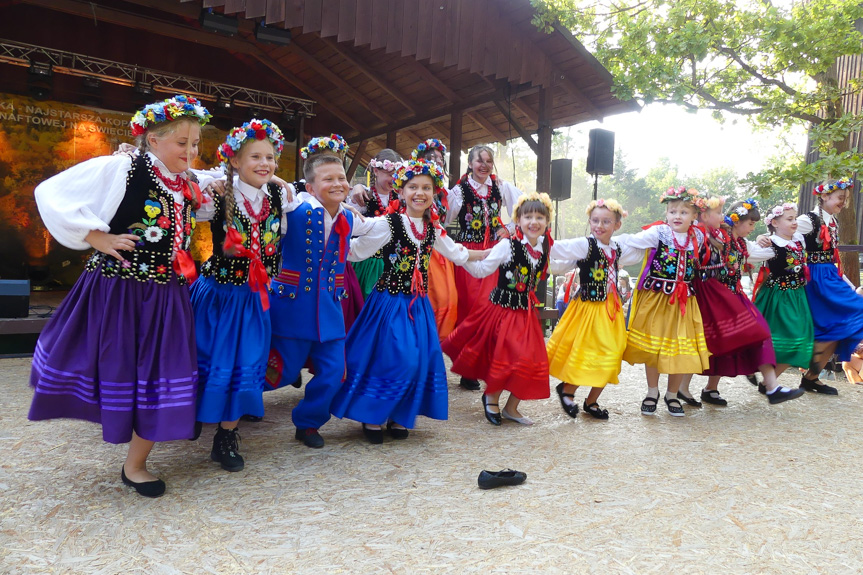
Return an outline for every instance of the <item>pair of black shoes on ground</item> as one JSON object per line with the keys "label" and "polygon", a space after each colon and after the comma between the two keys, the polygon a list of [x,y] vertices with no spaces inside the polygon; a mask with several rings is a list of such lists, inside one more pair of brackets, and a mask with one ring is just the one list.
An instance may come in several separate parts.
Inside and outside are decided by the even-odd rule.
{"label": "pair of black shoes on ground", "polygon": [[[384,439],[383,429],[371,429],[366,426],[366,424],[362,424],[363,433],[367,440],[372,444],[382,444]],[[409,430],[404,428],[395,427],[393,422],[389,421],[386,426],[387,431],[394,440],[403,440],[408,438],[409,434]]]}
{"label": "pair of black shoes on ground", "polygon": [[[564,390],[565,383],[561,382],[555,388],[560,401],[561,406],[564,412],[574,419],[579,414],[579,409],[578,404],[566,402],[564,398],[574,399],[574,394],[565,393]],[[597,419],[606,420],[609,418],[608,410],[600,408],[598,403],[594,403],[588,404],[586,399],[582,407],[585,413]]]}
{"label": "pair of black shoes on ground", "polygon": [[481,386],[479,381],[475,379],[471,379],[462,377],[459,384],[463,389],[473,391],[480,390]]}

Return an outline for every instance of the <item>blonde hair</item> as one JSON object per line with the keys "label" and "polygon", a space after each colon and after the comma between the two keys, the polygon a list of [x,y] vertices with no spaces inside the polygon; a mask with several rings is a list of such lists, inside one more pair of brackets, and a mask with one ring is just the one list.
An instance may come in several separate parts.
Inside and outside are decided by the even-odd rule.
{"label": "blonde hair", "polygon": [[598,199],[590,202],[585,211],[585,213],[589,218],[595,208],[603,208],[615,213],[617,217],[617,221],[621,221],[623,218],[628,216],[628,212],[624,209],[620,203],[613,199]]}

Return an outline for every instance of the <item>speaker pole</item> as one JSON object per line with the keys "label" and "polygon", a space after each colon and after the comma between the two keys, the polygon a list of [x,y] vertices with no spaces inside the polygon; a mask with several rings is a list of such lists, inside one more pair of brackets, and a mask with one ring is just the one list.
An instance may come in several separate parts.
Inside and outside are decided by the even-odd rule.
{"label": "speaker pole", "polygon": [[559,218],[559,200],[555,200],[555,211],[554,234],[554,239],[557,240],[559,239],[559,228],[558,224]]}
{"label": "speaker pole", "polygon": [[598,185],[598,173],[595,173],[594,176],[593,199],[597,201]]}

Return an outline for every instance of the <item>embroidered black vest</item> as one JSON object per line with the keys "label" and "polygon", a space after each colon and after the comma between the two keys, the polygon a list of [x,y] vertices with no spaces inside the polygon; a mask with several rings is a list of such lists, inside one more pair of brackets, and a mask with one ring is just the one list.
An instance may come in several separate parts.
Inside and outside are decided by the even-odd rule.
{"label": "embroidered black vest", "polygon": [[463,204],[457,218],[460,229],[455,240],[460,243],[482,243],[485,238],[486,227],[485,223],[487,210],[487,220],[490,226],[489,236],[493,243],[496,238],[495,234],[501,226],[500,214],[502,205],[501,195],[496,178],[491,178],[492,184],[489,190],[488,196],[485,201],[478,197],[469,182],[467,175],[459,182],[463,197]]}
{"label": "embroidered black vest", "polygon": [[[211,225],[213,240],[213,255],[201,266],[201,275],[215,278],[217,282],[223,284],[244,285],[248,280],[250,260],[246,257],[229,257],[224,254],[223,246],[227,230],[224,199],[218,196],[214,198],[216,209]],[[270,208],[269,215],[259,224],[259,240],[261,260],[269,277],[276,275],[280,268],[280,226],[282,210],[280,189],[276,185],[268,183]],[[252,221],[243,214],[237,205],[234,211],[233,226],[243,237],[243,244],[247,249],[251,249],[251,239]]]}
{"label": "embroidered black vest", "polygon": [[[388,205],[381,205],[379,196],[374,187],[371,187],[371,199],[366,202],[366,206],[363,214],[368,217],[377,217],[385,215]],[[389,197],[389,201],[398,200],[398,195],[395,191],[391,191]]]}
{"label": "embroidered black vest", "polygon": [[[443,194],[434,194],[434,203],[438,212],[439,218],[441,224],[445,221],[448,209],[444,204],[442,200]],[[446,193],[446,191],[443,192]]]}
{"label": "embroidered black vest", "polygon": [[738,293],[738,289],[746,261],[745,255],[740,251],[738,243],[732,238],[728,242],[724,244],[720,256],[721,267],[720,272],[716,275],[717,279],[733,293]]}
{"label": "embroidered black vest", "polygon": [[548,248],[544,249],[538,264],[533,264],[527,254],[526,248],[521,241],[514,239],[510,241],[511,247],[511,261],[499,267],[498,283],[496,287],[492,289],[489,299],[493,304],[512,309],[529,309],[529,295],[536,287],[547,264],[548,258]]}
{"label": "embroidered black vest", "polygon": [[808,233],[804,235],[805,247],[808,257],[808,262],[813,264],[826,263],[838,263],[833,261],[833,250],[825,248],[824,244],[820,237],[821,228],[824,223],[821,217],[817,213],[810,212],[805,215],[809,217],[813,229]]}
{"label": "embroidered black vest", "polygon": [[[699,254],[700,252],[699,266],[697,272],[702,280],[706,280],[710,278],[721,279],[729,273],[724,263],[724,252],[727,243],[722,236],[714,238],[722,243],[722,247],[718,249],[706,239],[700,247]],[[706,264],[701,263],[708,249],[710,250],[710,258]]]}
{"label": "embroidered black vest", "polygon": [[418,246],[411,239],[400,214],[394,213],[386,216],[389,223],[392,239],[379,251],[383,254],[384,270],[375,288],[380,292],[387,291],[393,295],[401,294],[412,295],[411,286],[413,274],[418,257],[419,267],[422,277],[424,290],[428,289],[428,272],[430,256],[435,240],[435,229],[431,224],[426,224],[427,236]]}
{"label": "embroidered black vest", "polygon": [[[610,272],[608,259],[594,237],[587,238],[589,244],[587,256],[584,260],[579,260],[577,264],[580,284],[580,297],[582,301],[605,301],[608,296],[607,292],[608,280]],[[613,265],[614,276],[618,277],[619,262],[621,253],[621,248],[617,245],[614,249],[616,253]]]}
{"label": "embroidered black vest", "polygon": [[805,266],[807,262],[807,252],[802,242],[793,240],[792,244],[798,248],[797,250],[790,249],[786,246],[772,245],[775,256],[763,264],[768,267],[769,275],[763,284],[767,287],[777,286],[782,291],[802,288],[806,285],[805,272]]}
{"label": "embroidered black vest", "polygon": [[[175,231],[176,218],[173,194],[160,185],[153,171],[152,164],[147,154],[142,154],[133,160],[126,178],[126,190],[115,215],[109,225],[111,234],[133,234],[139,238],[133,251],[120,251],[123,261],[98,251],[91,255],[85,267],[90,273],[98,268],[103,276],[166,283],[174,273],[171,260]],[[188,251],[195,224],[191,201],[185,198],[181,211],[183,239],[180,247]],[[185,284],[186,278],[178,275],[179,284]]]}
{"label": "embroidered black vest", "polygon": [[[679,250],[672,245],[663,238],[650,261],[646,276],[641,286],[645,289],[663,293],[670,296],[675,290],[678,270],[683,267],[683,280],[687,286],[689,296],[694,295],[692,284],[695,272],[697,250]],[[699,244],[704,236],[697,230],[696,232]],[[666,240],[671,243],[673,236],[669,236]],[[669,227],[667,234],[673,234]],[[663,232],[661,236],[667,235]],[[690,240],[686,240],[688,245]]]}

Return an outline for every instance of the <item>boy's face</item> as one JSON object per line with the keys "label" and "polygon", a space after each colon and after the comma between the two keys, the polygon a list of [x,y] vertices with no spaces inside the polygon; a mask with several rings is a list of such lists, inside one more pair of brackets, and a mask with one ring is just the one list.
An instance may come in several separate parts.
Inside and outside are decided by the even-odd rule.
{"label": "boy's face", "polygon": [[335,162],[330,162],[316,166],[314,181],[306,183],[306,188],[321,204],[333,216],[338,212],[340,205],[345,199],[349,191],[349,184],[342,164]]}

